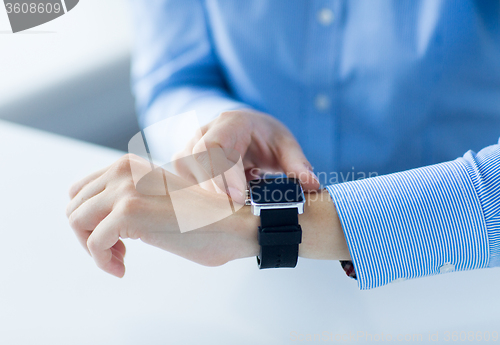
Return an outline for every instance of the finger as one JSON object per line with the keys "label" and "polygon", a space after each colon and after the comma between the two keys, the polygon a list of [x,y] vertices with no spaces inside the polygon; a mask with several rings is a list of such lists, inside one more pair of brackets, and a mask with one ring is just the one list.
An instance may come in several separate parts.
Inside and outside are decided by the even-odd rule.
{"label": "finger", "polygon": [[226,116],[218,123],[209,128],[193,147],[193,154],[199,153],[211,148],[222,148],[227,157],[236,157],[232,159],[235,162],[240,159],[234,154],[244,157],[252,141],[252,123],[250,119],[246,117],[233,115],[235,116]]}
{"label": "finger", "polygon": [[276,140],[274,144],[274,150],[278,163],[288,177],[293,177],[299,179],[304,190],[307,191],[314,191],[319,189],[320,185],[317,177],[314,173],[311,165],[305,156],[300,146],[292,134],[288,132],[276,137]]}
{"label": "finger", "polygon": [[[183,152],[179,152],[181,153],[176,153],[172,158],[172,162],[176,172],[179,176],[192,183],[196,183],[197,181],[190,168],[189,167],[189,162],[185,161],[189,158],[185,158],[188,156]],[[191,148],[190,153],[190,155],[192,150]]]}
{"label": "finger", "polygon": [[202,135],[201,133],[197,133],[194,137],[190,139],[182,151],[175,153],[172,158],[174,168],[179,175],[185,179],[191,182],[197,182],[195,177],[192,171],[189,158],[192,154],[193,147],[197,144],[200,139],[201,139]]}
{"label": "finger", "polygon": [[198,162],[195,156],[190,152],[189,156],[185,156],[176,160],[175,163],[176,170],[180,176],[193,184],[198,184],[204,189],[208,191],[215,192],[220,192],[213,184],[211,181],[213,175]]}
{"label": "finger", "polygon": [[184,157],[176,161],[176,167],[181,176],[189,179],[194,178],[201,188],[213,192],[226,193],[238,202],[244,203],[244,191],[246,187],[246,181],[241,157],[245,154],[251,141],[251,123],[246,117],[228,113],[202,129],[201,135],[191,139],[185,149],[177,158]]}
{"label": "finger", "polygon": [[112,250],[115,250],[121,255],[122,259],[126,256],[126,247],[123,242],[124,241],[119,240],[112,248]]}
{"label": "finger", "polygon": [[[207,172],[197,161],[193,153],[193,147],[201,140],[201,135],[197,135],[189,141],[184,150],[175,154],[173,158],[173,165],[176,171],[181,177],[194,184],[199,184],[202,189],[213,192],[222,192],[216,188],[210,180],[211,176]],[[205,146],[203,144],[203,150],[205,150]]]}
{"label": "finger", "polygon": [[236,202],[242,205],[245,203],[246,175],[244,166],[242,158],[238,156],[239,160],[234,163],[234,157],[232,157],[228,160],[230,164],[233,164],[233,166],[228,168],[223,174],[224,178],[225,178],[228,189],[227,191],[230,197]]}
{"label": "finger", "polygon": [[122,241],[120,239],[116,244],[116,245],[111,248],[111,251],[114,258],[124,266],[124,255],[116,248],[120,243],[125,249],[125,247]]}
{"label": "finger", "polygon": [[69,215],[69,222],[72,228],[74,229],[91,231],[95,229],[98,225],[112,210],[114,200],[111,193],[105,190],[100,193],[92,197],[84,202]]}
{"label": "finger", "polygon": [[92,232],[93,231],[87,230],[81,230],[73,228],[75,234],[79,242],[89,255],[91,255],[87,245],[88,238],[89,238]]}
{"label": "finger", "polygon": [[227,193],[231,198],[240,203],[244,203],[244,199],[246,184],[246,179],[240,152],[230,147],[234,143],[230,142],[226,147],[221,146],[213,138],[207,143],[202,139],[193,149],[193,153],[199,166],[212,181],[217,191]]}
{"label": "finger", "polygon": [[102,175],[109,169],[109,166],[107,167],[99,170],[87,176],[79,181],[75,183],[70,187],[69,192],[70,199],[72,199],[79,193],[82,188]]}
{"label": "finger", "polygon": [[79,207],[88,200],[104,191],[106,184],[101,175],[101,176],[97,178],[83,187],[70,201],[67,206],[66,211],[66,216],[69,218],[72,213]]}
{"label": "finger", "polygon": [[[219,193],[226,193],[234,200],[240,203],[244,203],[244,192],[246,185],[246,180],[242,160],[238,153],[234,151],[235,154],[228,158],[221,147],[217,148],[210,148],[206,151],[195,155],[196,159],[201,169],[206,170],[207,179],[212,183],[212,187]],[[210,190],[202,185],[201,186],[202,188]]]}
{"label": "finger", "polygon": [[112,203],[103,195],[100,195],[106,193],[104,192],[95,196],[84,203],[69,215],[69,223],[82,247],[90,254],[87,244],[88,239],[92,232],[97,226],[111,211],[112,207]]}
{"label": "finger", "polygon": [[88,239],[87,246],[97,266],[106,272],[120,278],[124,276],[125,272],[125,268],[123,258],[120,249],[124,245],[120,239],[120,232],[122,224],[112,212],[97,226]]}

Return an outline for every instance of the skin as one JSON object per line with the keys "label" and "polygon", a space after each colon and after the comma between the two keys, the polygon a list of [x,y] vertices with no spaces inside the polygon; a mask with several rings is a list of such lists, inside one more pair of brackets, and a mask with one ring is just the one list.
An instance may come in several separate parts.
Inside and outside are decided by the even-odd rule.
{"label": "skin", "polygon": [[[78,239],[92,257],[99,268],[117,277],[123,277],[125,273],[124,259],[126,250],[122,239],[140,239],[144,242],[206,266],[218,266],[237,259],[255,256],[259,253],[257,234],[260,219],[250,213],[250,207],[243,207],[237,212],[217,222],[187,233],[180,233],[170,195],[166,190],[163,181],[167,180],[169,188],[181,189],[191,186],[183,198],[192,210],[204,209],[210,212],[218,212],[227,202],[227,195],[207,190],[195,185],[160,168],[151,171],[150,163],[135,155],[126,155],[112,165],[86,177],[72,186],[69,192],[71,200],[67,208],[66,213]],[[303,237],[299,252],[300,257],[331,260],[349,260],[350,256],[338,217],[334,205],[326,191],[312,192],[306,196],[306,212],[298,218],[303,229]],[[137,184],[137,173],[142,177]],[[194,217],[201,212],[192,212]]]}
{"label": "skin", "polygon": [[[175,166],[181,177],[189,181],[198,183],[203,188],[210,191],[224,191],[236,201],[243,204],[246,186],[246,180],[256,179],[260,174],[268,172],[284,172],[290,177],[298,177],[305,191],[316,191],[319,187],[319,182],[310,164],[297,141],[290,131],[280,122],[272,116],[249,109],[241,109],[221,113],[214,121],[201,128],[201,136],[194,137],[188,144],[183,151],[174,156]],[[214,170],[213,162],[217,160],[217,166],[226,168],[232,166],[241,159],[242,169],[235,169],[226,175],[226,184],[221,179],[215,180],[215,185],[204,182],[220,174]],[[183,160],[177,158],[194,155],[195,160]],[[216,158],[217,151],[222,152]]]}

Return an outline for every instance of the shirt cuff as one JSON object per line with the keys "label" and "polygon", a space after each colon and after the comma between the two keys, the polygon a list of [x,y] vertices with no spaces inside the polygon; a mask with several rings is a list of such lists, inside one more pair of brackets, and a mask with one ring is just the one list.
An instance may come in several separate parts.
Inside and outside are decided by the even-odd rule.
{"label": "shirt cuff", "polygon": [[328,190],[337,210],[352,259],[360,289],[368,289],[382,286],[395,280],[408,279],[458,270],[466,270],[487,267],[489,258],[487,231],[479,199],[475,191],[464,162],[455,159],[455,161],[368,179],[327,186]]}

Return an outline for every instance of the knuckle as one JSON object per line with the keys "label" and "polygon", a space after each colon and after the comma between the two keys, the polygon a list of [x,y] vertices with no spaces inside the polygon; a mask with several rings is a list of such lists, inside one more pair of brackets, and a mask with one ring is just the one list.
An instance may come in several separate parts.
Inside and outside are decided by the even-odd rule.
{"label": "knuckle", "polygon": [[75,230],[82,230],[82,226],[81,219],[82,218],[77,215],[77,212],[73,212],[73,213],[69,215],[69,223],[72,229],[73,228]]}
{"label": "knuckle", "polygon": [[73,207],[72,207],[71,203],[67,205],[65,212],[67,218],[69,219],[73,211],[72,210]]}
{"label": "knuckle", "polygon": [[250,124],[251,120],[249,116],[247,116],[247,113],[243,111],[239,110],[234,110],[230,111],[222,112],[219,116],[221,122],[229,122],[231,126],[238,127],[242,127],[240,126],[246,127]]}
{"label": "knuckle", "polygon": [[141,158],[135,154],[131,153],[127,153],[120,158],[127,161],[132,160],[136,160]]}
{"label": "knuckle", "polygon": [[193,154],[197,153],[201,151],[206,151],[202,149],[206,146],[207,150],[208,149],[216,147],[227,148],[232,146],[233,140],[232,135],[232,131],[222,130],[224,131],[220,131],[215,135],[207,139],[204,143],[201,141],[197,144],[193,150]]}
{"label": "knuckle", "polygon": [[125,198],[137,195],[137,190],[134,183],[132,179],[124,181],[123,181],[118,185],[117,190],[118,194]]}
{"label": "knuckle", "polygon": [[202,138],[204,139],[197,142],[197,143],[193,145],[191,150],[191,154],[194,155],[198,153],[205,152],[210,145],[210,144],[212,141],[212,139],[206,138]]}
{"label": "knuckle", "polygon": [[113,167],[115,172],[120,173],[126,173],[130,172],[130,160],[131,156],[129,153],[121,158],[115,163]]}
{"label": "knuckle", "polygon": [[120,203],[120,208],[123,215],[127,216],[131,216],[137,213],[141,210],[143,203],[141,198],[133,196],[128,196],[130,197],[123,198],[121,202]]}
{"label": "knuckle", "polygon": [[201,135],[197,135],[195,136],[201,139],[201,138],[214,124],[215,123],[217,122],[217,118],[216,118],[209,123],[201,127]]}
{"label": "knuckle", "polygon": [[76,191],[78,190],[78,185],[77,183],[73,183],[75,184],[71,185],[68,191],[69,196],[72,200],[76,195]]}
{"label": "knuckle", "polygon": [[146,160],[134,154],[128,153],[123,156],[117,161],[116,161],[111,169],[111,170],[113,174],[122,175],[131,175],[132,171],[132,164],[142,166],[142,165],[147,163]]}
{"label": "knuckle", "polygon": [[130,167],[133,164],[149,166],[151,165],[151,162],[149,160],[135,154],[130,153],[126,153],[122,158],[124,160],[128,162]]}
{"label": "knuckle", "polygon": [[90,252],[96,252],[98,249],[98,243],[95,238],[94,236],[90,236],[87,241],[87,246]]}
{"label": "knuckle", "polygon": [[231,111],[227,111],[221,112],[218,118],[220,121],[224,121],[230,119],[232,120],[233,119],[239,116],[240,116],[240,112],[235,110],[229,110]]}

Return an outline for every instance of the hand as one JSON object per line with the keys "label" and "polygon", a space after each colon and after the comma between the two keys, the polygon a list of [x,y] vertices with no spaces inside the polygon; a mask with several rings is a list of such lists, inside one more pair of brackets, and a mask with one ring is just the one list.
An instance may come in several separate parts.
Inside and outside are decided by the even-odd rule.
{"label": "hand", "polygon": [[[101,269],[118,277],[123,277],[125,270],[124,261],[125,247],[121,239],[127,238],[138,239],[198,263],[209,266],[217,266],[238,258],[254,256],[258,253],[257,233],[258,219],[250,215],[249,208],[245,208],[220,221],[186,233],[181,233],[175,216],[171,198],[163,183],[164,179],[168,181],[168,190],[188,190],[181,196],[193,218],[204,218],[207,213],[222,212],[227,205],[227,196],[206,191],[160,168],[151,171],[150,162],[133,155],[126,155],[108,168],[103,169],[74,184],[69,191],[71,200],[66,211],[70,223],[83,247],[87,250]],[[142,177],[136,186],[137,179],[138,174]]]}
{"label": "hand", "polygon": [[[193,138],[183,151],[177,154],[173,159],[194,155],[196,164],[189,164],[194,160],[177,159],[175,166],[181,176],[190,181],[199,183],[204,189],[226,192],[237,202],[243,203],[247,180],[258,178],[258,172],[282,172],[291,177],[298,177],[305,191],[313,191],[319,189],[319,182],[312,169],[300,146],[294,137],[284,125],[276,119],[266,114],[251,110],[236,110],[222,113],[218,118],[202,128],[200,137]],[[233,167],[242,156],[243,169],[233,169],[226,177],[227,187],[222,179],[214,179],[215,186],[207,182],[207,173],[209,178],[214,178],[214,160],[218,161],[217,166]],[[217,152],[217,148],[228,162],[221,162],[220,157],[216,159],[209,152]],[[219,171],[224,169],[215,169]]]}
{"label": "hand", "polygon": [[[202,223],[215,214],[224,214],[228,204],[227,196],[207,191],[160,168],[151,171],[150,162],[133,155],[126,155],[114,164],[93,174],[74,184],[69,191],[71,200],[66,211],[70,224],[79,240],[101,269],[118,277],[123,277],[125,270],[124,262],[125,246],[121,239],[137,239],[206,266],[218,266],[235,259],[255,256],[260,252],[256,233],[261,219],[252,215],[249,207],[244,207],[217,222],[200,227],[196,230],[181,233],[176,213],[188,212],[191,221]],[[298,217],[303,230],[302,242],[299,248],[299,256],[315,259],[349,260],[350,257],[339,219],[328,192],[324,191],[306,196],[306,212]],[[182,190],[181,199],[177,195],[175,211],[172,202],[172,190]],[[168,191],[163,182],[168,182]]]}

